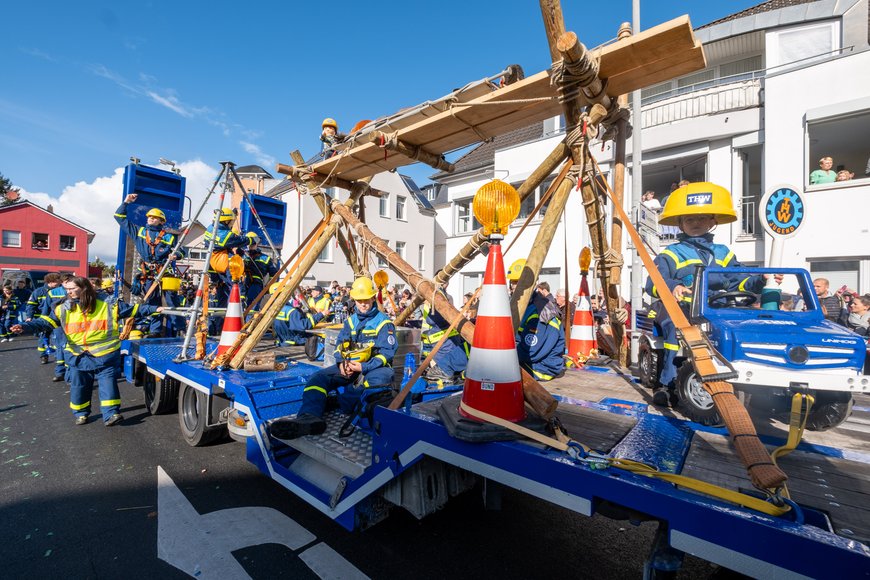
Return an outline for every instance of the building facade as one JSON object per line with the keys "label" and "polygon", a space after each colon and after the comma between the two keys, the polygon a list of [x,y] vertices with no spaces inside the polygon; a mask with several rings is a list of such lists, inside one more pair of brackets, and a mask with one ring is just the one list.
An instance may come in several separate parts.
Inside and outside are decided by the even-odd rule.
{"label": "building facade", "polygon": [[94,233],[77,224],[31,202],[25,201],[0,208],[0,232],[2,232],[2,246],[0,246],[0,267],[3,271],[12,270],[23,270],[33,272],[37,280],[41,280],[43,274],[47,272],[68,272],[80,276],[88,276],[88,247],[94,237]]}

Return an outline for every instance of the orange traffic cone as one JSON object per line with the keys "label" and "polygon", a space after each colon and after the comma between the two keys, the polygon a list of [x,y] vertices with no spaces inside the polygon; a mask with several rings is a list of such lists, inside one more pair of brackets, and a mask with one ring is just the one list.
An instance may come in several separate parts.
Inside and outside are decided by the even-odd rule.
{"label": "orange traffic cone", "polygon": [[[525,410],[521,374],[517,354],[501,247],[497,240],[492,240],[482,288],[472,344],[469,355],[462,401],[468,407],[514,422],[522,421],[525,417]],[[460,412],[465,418],[477,420],[466,412],[460,406]]]}
{"label": "orange traffic cone", "polygon": [[581,274],[582,278],[577,300],[570,335],[568,351],[569,356],[580,367],[587,359],[597,354],[597,345],[595,340],[593,315],[589,298],[589,292],[586,272]]}
{"label": "orange traffic cone", "polygon": [[228,351],[235,343],[239,335],[243,325],[241,300],[240,299],[240,290],[238,284],[233,284],[229,300],[217,351],[215,356],[218,357]]}

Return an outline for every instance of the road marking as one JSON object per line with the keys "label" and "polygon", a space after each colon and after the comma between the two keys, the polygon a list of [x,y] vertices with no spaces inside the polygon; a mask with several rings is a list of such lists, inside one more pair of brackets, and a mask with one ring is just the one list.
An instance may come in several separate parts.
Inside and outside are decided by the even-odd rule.
{"label": "road marking", "polygon": [[[250,577],[231,553],[236,550],[251,546],[269,543],[281,544],[295,551],[315,541],[316,537],[289,517],[275,509],[266,507],[252,507],[224,509],[200,515],[164,470],[158,465],[158,557],[180,570],[199,579],[249,579]],[[368,578],[333,550],[321,542],[298,555],[318,576],[327,580],[338,578]]]}

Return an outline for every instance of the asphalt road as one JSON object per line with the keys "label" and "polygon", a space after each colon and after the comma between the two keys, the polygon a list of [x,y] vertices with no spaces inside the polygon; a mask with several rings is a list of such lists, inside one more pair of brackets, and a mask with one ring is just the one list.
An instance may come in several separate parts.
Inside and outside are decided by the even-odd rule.
{"label": "asphalt road", "polygon": [[[226,440],[204,448],[191,448],[180,438],[177,415],[150,416],[145,408],[142,390],[121,382],[123,423],[107,429],[95,414],[86,426],[75,426],[68,405],[68,389],[64,383],[51,383],[51,365],[39,366],[33,338],[0,345],[0,567],[1,578],[181,578],[189,576],[158,557],[158,543],[198,565],[194,575],[209,579],[209,566],[222,561],[228,572],[220,577],[283,578],[351,577],[358,573],[373,578],[640,578],[655,524],[632,525],[599,517],[587,518],[511,490],[504,490],[501,511],[485,511],[478,489],[457,497],[442,510],[420,521],[397,507],[385,521],[364,532],[348,532],[269,479],[245,460],[243,445]],[[241,523],[251,516],[257,522],[264,514],[256,506],[274,507],[283,523],[301,526],[303,544],[292,549],[262,537],[241,543],[229,554],[218,553],[226,544],[214,539],[223,534],[241,538]],[[165,503],[167,514],[158,510],[158,472],[162,469],[193,509],[193,519],[181,517],[180,504]],[[688,556],[679,578],[724,577],[723,570]]]}

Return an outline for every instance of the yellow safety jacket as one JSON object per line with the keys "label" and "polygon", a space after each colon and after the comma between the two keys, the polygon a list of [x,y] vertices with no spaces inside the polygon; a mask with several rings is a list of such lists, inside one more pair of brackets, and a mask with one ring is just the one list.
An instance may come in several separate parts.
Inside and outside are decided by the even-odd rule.
{"label": "yellow safety jacket", "polygon": [[67,338],[66,350],[76,356],[87,353],[95,357],[103,357],[112,354],[120,349],[119,328],[118,319],[140,314],[147,315],[157,311],[155,306],[140,305],[126,306],[113,301],[109,302],[97,299],[94,312],[86,315],[76,304],[65,302],[59,305],[47,316],[40,316],[34,323],[42,328],[47,324],[54,328],[62,328]]}
{"label": "yellow safety jacket", "polygon": [[326,293],[323,293],[319,299],[315,301],[313,297],[308,297],[308,304],[310,308],[316,311],[323,312],[328,312],[331,305],[331,301],[329,297]]}

